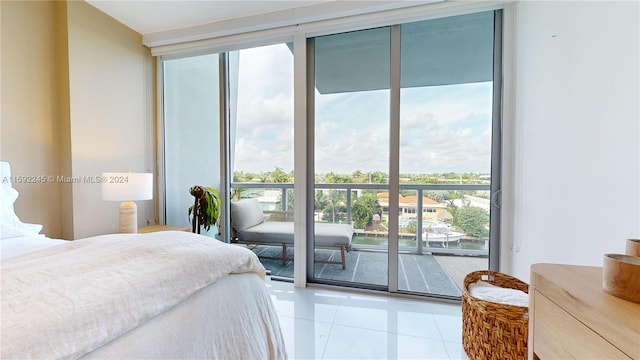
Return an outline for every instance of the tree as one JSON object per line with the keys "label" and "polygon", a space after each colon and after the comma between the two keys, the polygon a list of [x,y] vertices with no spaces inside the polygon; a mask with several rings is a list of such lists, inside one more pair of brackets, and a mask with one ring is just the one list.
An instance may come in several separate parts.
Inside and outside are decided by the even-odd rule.
{"label": "tree", "polygon": [[253,177],[253,175],[242,171],[238,172],[237,170],[235,173],[234,171],[234,176],[233,181],[236,182],[250,182]]}
{"label": "tree", "polygon": [[291,189],[287,189],[287,201],[286,208],[282,210],[285,211],[289,211],[293,212],[294,210],[295,202],[294,195],[294,191]]}
{"label": "tree", "polygon": [[340,184],[347,183],[352,183],[353,181],[352,177],[350,175],[340,174],[336,174],[333,172],[329,172],[331,173],[326,174],[325,179],[326,183],[336,183]]}
{"label": "tree", "polygon": [[340,212],[346,212],[346,195],[343,191],[335,190],[330,190],[329,195],[325,197],[326,202],[323,208],[323,212],[329,217],[328,220],[334,224]]}
{"label": "tree", "polygon": [[435,201],[440,202],[444,202],[452,199],[451,195],[448,191],[438,190],[433,190],[429,191],[426,191],[423,195]]}
{"label": "tree", "polygon": [[489,231],[487,227],[489,223],[489,214],[483,209],[477,207],[463,206],[457,210],[453,220],[453,224],[462,230],[468,235],[480,238],[489,236]]}
{"label": "tree", "polygon": [[315,192],[315,196],[314,209],[317,211],[321,211],[327,206],[328,202],[327,198],[323,191],[317,191]]}
{"label": "tree", "polygon": [[288,173],[284,172],[283,168],[275,167],[275,169],[269,174],[270,182],[277,183],[293,183],[293,174],[292,172]]}
{"label": "tree", "polygon": [[352,175],[353,183],[366,183],[368,178],[367,174],[364,173],[360,170],[355,170]]}
{"label": "tree", "polygon": [[369,174],[370,181],[368,182],[378,184],[383,184],[388,183],[388,175],[384,173],[379,171],[376,171]]}
{"label": "tree", "polygon": [[404,232],[412,234],[416,234],[417,232],[417,220],[410,220],[406,226],[404,228]]}
{"label": "tree", "polygon": [[352,218],[354,222],[354,227],[360,229],[364,229],[366,226],[371,225],[374,214],[382,214],[382,209],[377,198],[375,194],[368,192],[364,192],[361,196],[356,199],[353,205],[352,210]]}

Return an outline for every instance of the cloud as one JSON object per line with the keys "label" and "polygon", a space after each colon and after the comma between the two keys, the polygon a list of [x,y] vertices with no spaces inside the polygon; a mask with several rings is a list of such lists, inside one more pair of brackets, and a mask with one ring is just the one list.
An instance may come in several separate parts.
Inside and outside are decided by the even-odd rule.
{"label": "cloud", "polygon": [[[489,172],[491,156],[492,83],[467,84],[401,89],[400,172],[405,173],[464,172]],[[240,65],[235,156],[235,169],[249,172],[272,171],[276,166],[288,171],[293,170],[293,57],[285,44],[268,47],[242,50],[240,54]],[[316,91],[315,128],[315,172],[320,173],[330,172],[351,173],[356,170],[389,172],[389,90],[320,95]]]}

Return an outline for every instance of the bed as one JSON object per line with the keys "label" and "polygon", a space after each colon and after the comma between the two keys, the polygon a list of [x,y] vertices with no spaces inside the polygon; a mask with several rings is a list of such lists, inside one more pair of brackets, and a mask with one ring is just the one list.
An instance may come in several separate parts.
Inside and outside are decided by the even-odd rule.
{"label": "bed", "polygon": [[[22,223],[13,213],[13,202],[18,195],[10,185],[2,183],[2,219],[0,231],[1,279],[1,358],[44,358],[85,359],[102,358],[179,359],[283,359],[287,357],[277,315],[264,282],[265,270],[255,255],[248,249],[196,234],[178,231],[171,231],[146,234],[112,234],[71,241],[51,239],[39,234],[41,225]],[[4,177],[8,170],[3,164]]]}
{"label": "bed", "polygon": [[[282,259],[283,265],[287,260],[287,247],[294,245],[294,223],[286,221],[268,221],[268,217],[263,213],[260,203],[255,199],[245,199],[231,203],[231,221],[233,233],[232,242],[244,244],[282,245]],[[314,239],[316,248],[339,249],[341,257],[340,261],[322,260],[315,260],[318,263],[340,264],[343,270],[346,269],[346,251],[350,250],[351,242],[353,235],[353,227],[348,224],[336,224],[314,223]]]}

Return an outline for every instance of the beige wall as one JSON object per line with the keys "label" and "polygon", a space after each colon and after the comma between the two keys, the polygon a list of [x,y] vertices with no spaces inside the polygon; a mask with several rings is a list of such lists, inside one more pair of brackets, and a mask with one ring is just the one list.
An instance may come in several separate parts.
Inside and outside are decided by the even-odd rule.
{"label": "beige wall", "polygon": [[[0,149],[0,159],[11,162],[13,175],[44,175],[57,174],[60,164],[59,156],[61,147],[59,140],[59,132],[64,130],[64,120],[61,116],[61,107],[58,98],[58,83],[65,80],[58,77],[58,53],[59,47],[57,35],[61,26],[56,15],[58,5],[52,2],[25,2],[1,1],[1,45],[2,49],[1,66],[2,75],[1,120],[2,131]],[[52,183],[15,183],[15,187],[21,194],[15,205],[16,213],[26,222],[39,223],[44,225],[43,231],[53,237],[62,237],[61,185]]]}
{"label": "beige wall", "polygon": [[[153,63],[148,49],[141,45],[141,36],[83,2],[25,2],[1,1],[2,107],[0,158],[11,163],[15,175],[57,175],[74,176],[98,175],[106,171],[153,171]],[[44,224],[44,233],[51,237],[71,239],[118,231],[117,203],[101,201],[99,184],[82,183],[68,184],[48,182],[35,184],[14,184],[20,193],[15,212],[25,221]],[[152,201],[139,202],[139,226],[155,219]]]}
{"label": "beige wall", "polygon": [[[99,175],[103,172],[151,172],[153,168],[153,95],[150,91],[153,87],[153,63],[148,49],[141,44],[141,36],[84,2],[68,2],[68,32],[72,171],[74,176],[90,176]],[[80,183],[73,186],[73,200],[74,236],[78,238],[117,231],[118,227],[118,202],[102,202],[100,184]],[[153,201],[138,201],[139,226],[154,221]]]}

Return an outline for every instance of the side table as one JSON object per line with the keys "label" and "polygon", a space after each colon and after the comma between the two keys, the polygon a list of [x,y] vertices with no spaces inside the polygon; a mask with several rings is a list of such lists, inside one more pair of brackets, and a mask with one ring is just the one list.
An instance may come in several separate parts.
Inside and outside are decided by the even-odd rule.
{"label": "side table", "polygon": [[184,231],[189,232],[191,231],[191,227],[187,226],[180,226],[160,225],[152,225],[141,228],[138,229],[138,233],[149,233],[163,231]]}

